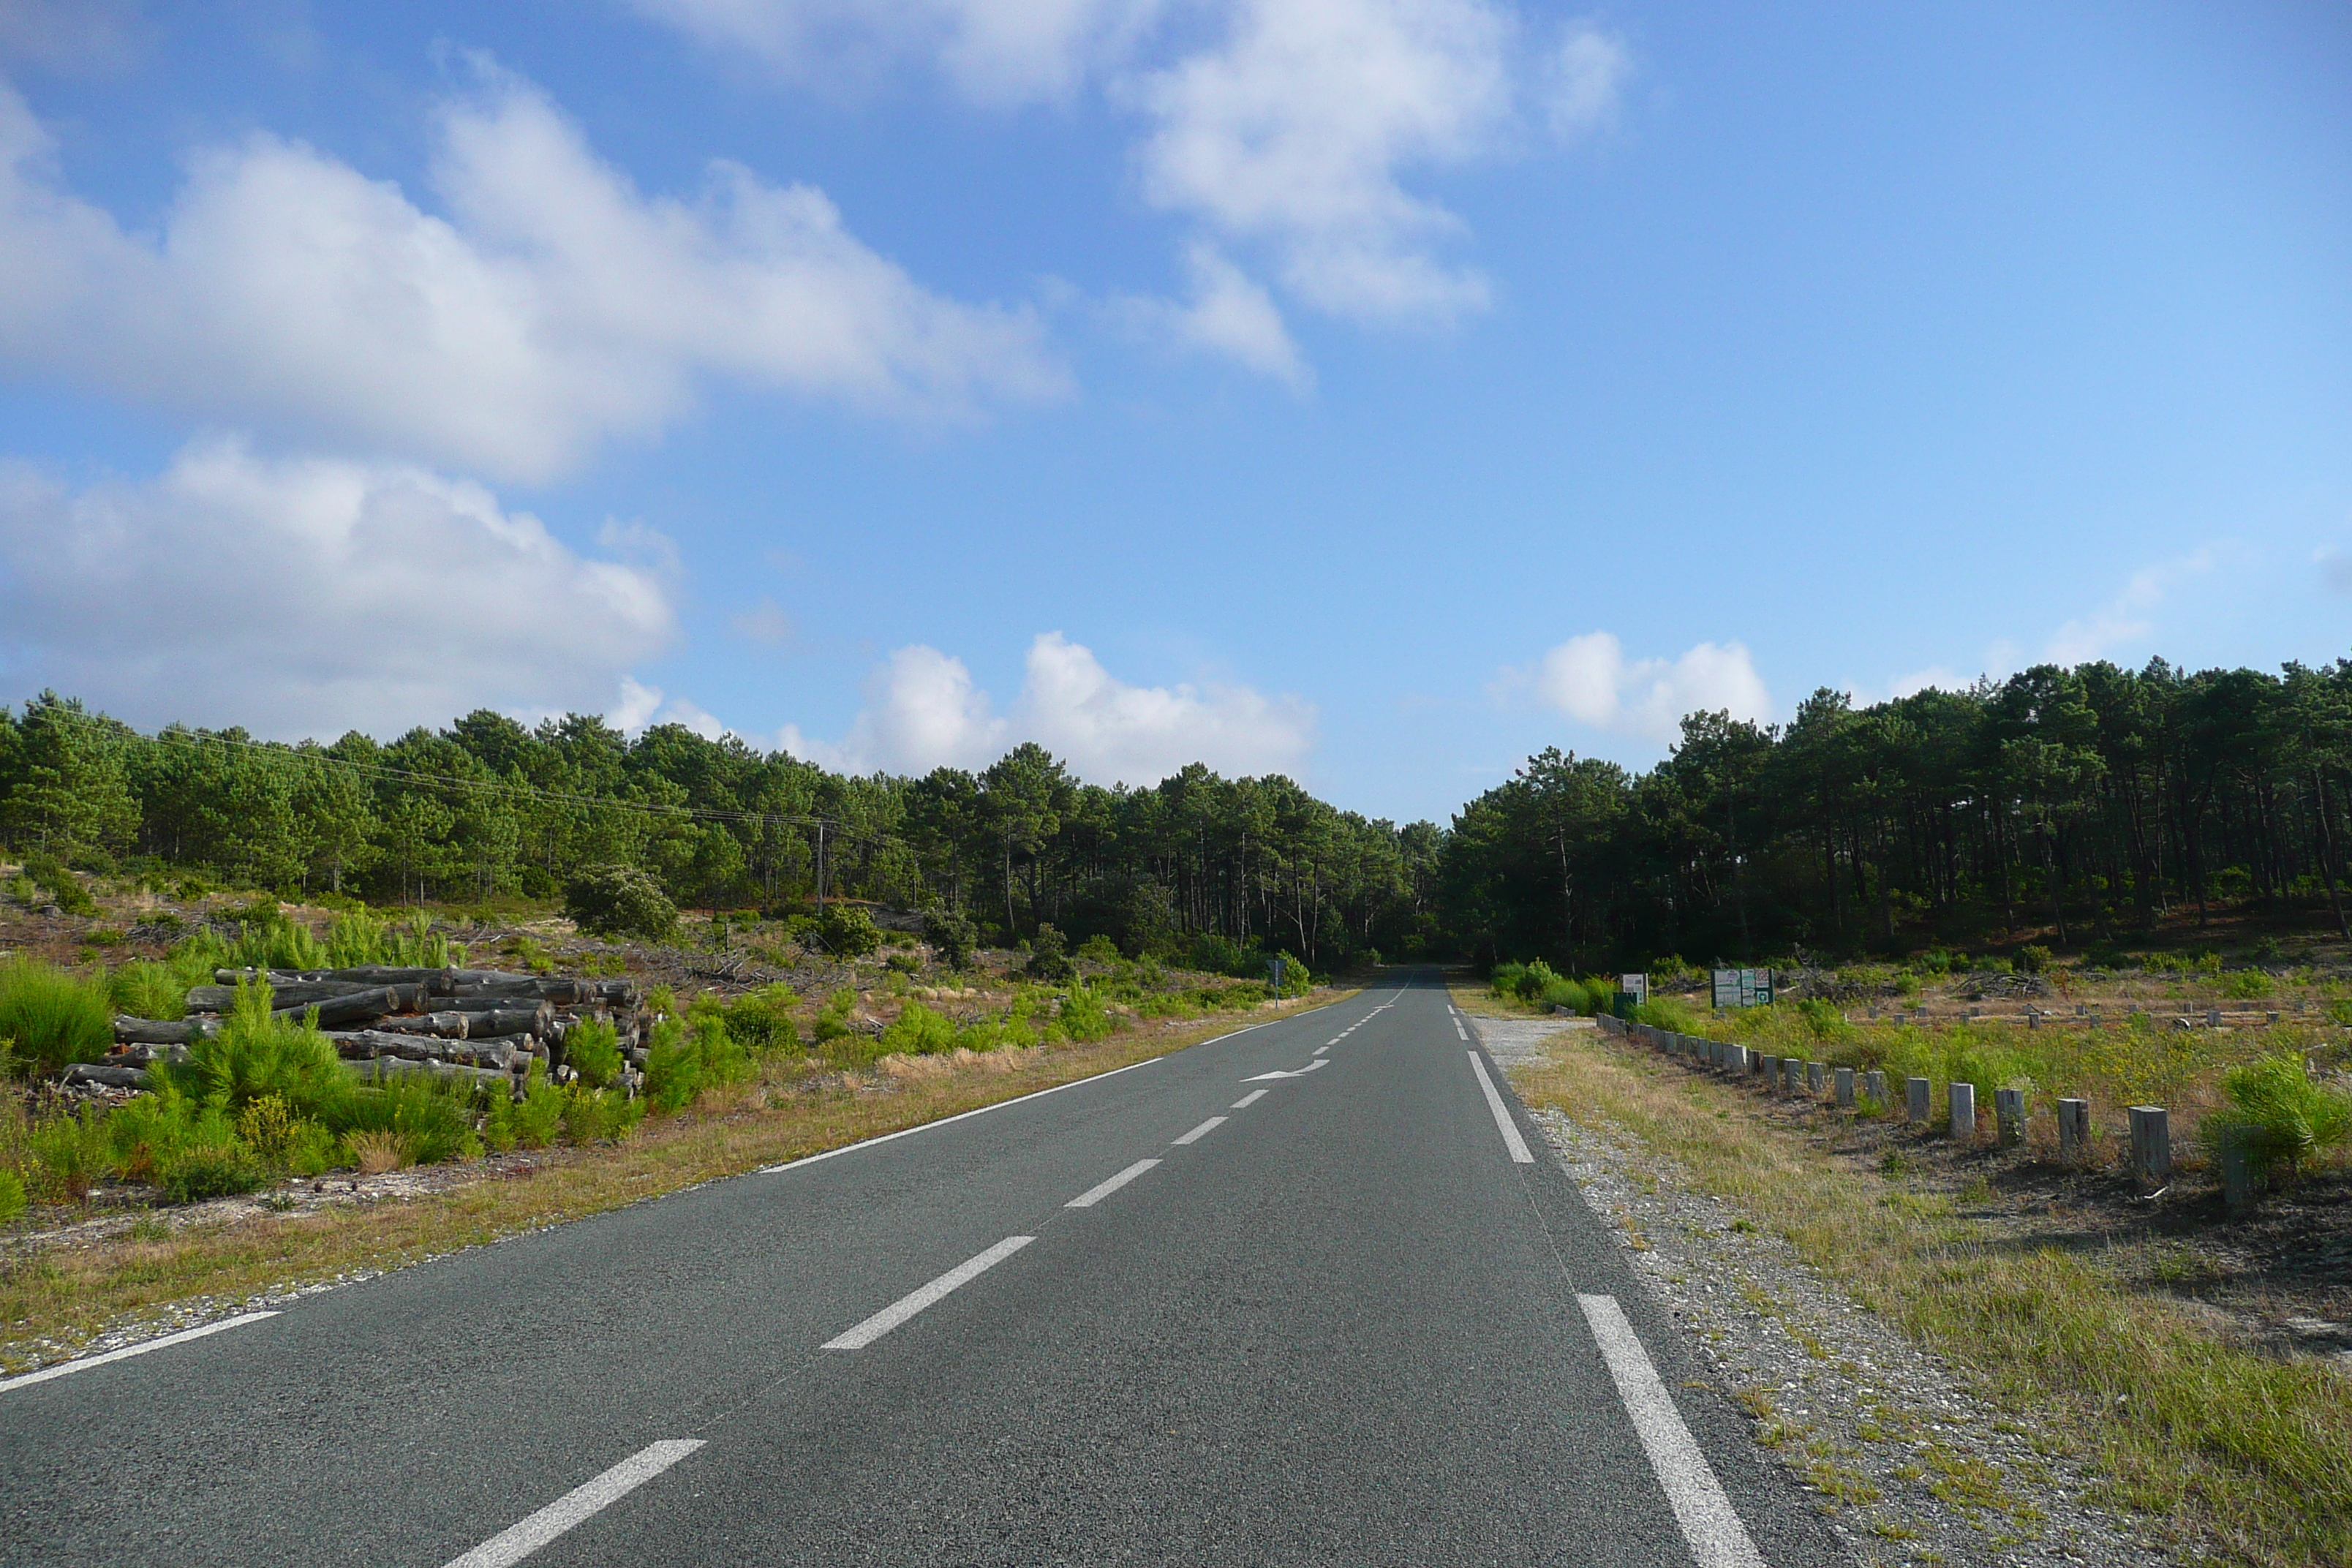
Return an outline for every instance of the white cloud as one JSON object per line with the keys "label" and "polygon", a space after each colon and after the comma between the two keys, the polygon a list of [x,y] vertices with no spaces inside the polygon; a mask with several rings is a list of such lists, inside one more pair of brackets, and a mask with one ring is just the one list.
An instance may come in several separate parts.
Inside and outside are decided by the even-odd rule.
{"label": "white cloud", "polygon": [[1279,310],[1265,289],[1210,246],[1198,243],[1188,249],[1187,260],[1193,284],[1192,297],[1184,304],[1139,298],[1119,301],[1113,309],[1130,323],[1181,348],[1222,355],[1303,393],[1314,380],[1286,328]]}
{"label": "white cloud", "polygon": [[2209,546],[2185,557],[2139,569],[2113,600],[2084,617],[2069,620],[2051,637],[2043,656],[2054,664],[2072,665],[2105,658],[2120,650],[2147,644],[2156,632],[2154,616],[2174,587],[2184,580],[2207,574],[2216,563],[2216,549]]}
{"label": "white cloud", "polygon": [[132,722],[240,723],[271,738],[337,733],[354,726],[383,735],[483,707],[522,712],[607,709],[617,689],[625,716],[647,690],[625,678],[629,667],[667,647],[677,628],[673,585],[660,564],[581,557],[528,514],[505,511],[487,489],[410,466],[320,459],[266,461],[234,441],[192,444],[153,481],[100,483],[75,494],[25,464],[0,465],[0,668],[17,689],[50,687],[84,697]]}
{"label": "white cloud", "polygon": [[840,743],[826,743],[787,726],[779,743],[793,754],[847,770],[921,773],[940,765],[982,768],[1020,741],[1034,741],[1067,760],[1080,775],[1100,782],[1153,783],[1196,761],[1234,775],[1297,771],[1311,749],[1316,720],[1312,707],[1295,698],[1268,698],[1249,688],[1226,685],[1132,686],[1111,676],[1089,649],[1050,632],[1035,638],[1027,656],[1024,688],[1010,717],[999,715],[961,660],[920,644],[897,650],[868,678],[865,705]]}
{"label": "white cloud", "polygon": [[890,412],[963,410],[994,395],[1049,396],[1066,384],[1030,312],[967,306],[933,295],[848,233],[835,206],[815,187],[768,185],[741,166],[716,162],[694,200],[645,195],[588,147],[578,128],[530,85],[483,65],[479,89],[443,107],[430,180],[446,216],[307,146],[262,134],[198,153],[155,240],[134,237],[59,184],[51,143],[20,97],[0,83],[0,357],[236,422],[264,420],[337,441],[534,479],[565,470],[606,436],[653,433],[692,404],[698,383],[712,376]]}
{"label": "white cloud", "polygon": [[750,641],[775,647],[789,647],[799,640],[799,629],[796,620],[772,599],[764,596],[753,607],[733,616],[732,625],[737,633]]}
{"label": "white cloud", "polygon": [[899,58],[932,61],[969,98],[982,103],[1005,104],[1065,98],[1087,76],[1119,60],[1168,6],[1163,0],[631,0],[636,9],[720,50],[749,51],[796,82],[836,86],[845,74],[858,79]]}
{"label": "white cloud", "polygon": [[[930,61],[967,98],[984,104],[1066,98],[1090,80],[1145,121],[1135,161],[1144,200],[1192,219],[1228,250],[1244,247],[1297,299],[1317,310],[1363,321],[1442,321],[1487,304],[1491,286],[1479,271],[1442,254],[1465,230],[1457,215],[1406,187],[1409,177],[1512,153],[1536,124],[1568,137],[1610,125],[1633,66],[1624,41],[1591,21],[1570,21],[1544,43],[1509,0],[634,0],[639,8],[713,46],[753,52],[799,80],[816,80],[908,57]],[[1295,382],[1297,358],[1268,297],[1222,253],[1200,251],[1191,248],[1197,299],[1189,322],[1177,305],[1163,308],[1196,345],[1218,349],[1266,374]],[[1204,284],[1202,255],[1222,269]]]}
{"label": "white cloud", "polygon": [[1539,701],[1595,728],[1619,731],[1666,742],[1679,736],[1681,719],[1690,712],[1728,710],[1734,718],[1763,722],[1771,716],[1772,701],[1745,645],[1700,643],[1675,658],[1625,659],[1619,639],[1610,632],[1597,631],[1569,639],[1548,651],[1532,670],[1506,670],[1502,685],[1506,689],[1531,689]]}
{"label": "white cloud", "polygon": [[1551,61],[1551,79],[1549,83],[1549,118],[1555,132],[1570,138],[1613,123],[1624,86],[1632,72],[1632,57],[1623,41],[1588,21],[1570,23]]}

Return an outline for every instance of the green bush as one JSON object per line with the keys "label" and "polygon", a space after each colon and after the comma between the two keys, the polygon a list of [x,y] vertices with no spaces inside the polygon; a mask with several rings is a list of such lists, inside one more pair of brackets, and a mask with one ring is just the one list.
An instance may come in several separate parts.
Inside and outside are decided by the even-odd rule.
{"label": "green bush", "polygon": [[1801,1001],[1795,1009],[1806,1029],[1816,1040],[1837,1041],[1851,1039],[1857,1033],[1835,1005],[1825,1000],[1817,998]]}
{"label": "green bush", "polygon": [[185,1017],[185,994],[190,983],[183,981],[171,964],[157,962],[135,961],[117,967],[107,979],[113,1008],[133,1017],[173,1022]]}
{"label": "green bush", "polygon": [[591,1090],[611,1085],[618,1077],[624,1061],[616,1028],[608,1021],[591,1018],[574,1026],[565,1038],[565,1061]]}
{"label": "green bush", "polygon": [[730,1036],[720,1020],[705,1016],[689,1028],[685,1021],[672,1019],[656,1026],[646,1059],[646,1098],[654,1109],[672,1113],[686,1109],[704,1089],[736,1083],[750,1076],[752,1067],[747,1052]]}
{"label": "green bush", "polygon": [[191,1043],[187,1060],[161,1068],[190,1099],[236,1110],[265,1096],[276,1094],[297,1117],[321,1119],[340,1131],[350,1130],[341,1120],[345,1103],[356,1091],[353,1077],[337,1055],[332,1043],[309,1026],[270,1016],[271,991],[266,982],[240,983],[233,1007],[216,1036]]}
{"label": "green bush", "polygon": [[1025,965],[1025,973],[1030,979],[1048,984],[1062,984],[1073,979],[1076,971],[1069,955],[1066,936],[1051,922],[1043,922],[1032,941],[1031,954]]}
{"label": "green bush", "polygon": [[79,1115],[58,1115],[35,1125],[26,1141],[28,1152],[41,1174],[45,1187],[60,1197],[79,1202],[110,1165],[110,1143],[104,1123],[106,1114],[97,1106],[85,1106]]}
{"label": "green bush", "polygon": [[322,969],[330,966],[329,949],[304,925],[289,918],[278,907],[275,899],[261,899],[239,914],[237,938],[230,943],[226,963],[237,968],[302,970]]}
{"label": "green bush", "polygon": [[606,937],[635,937],[650,942],[667,941],[676,932],[677,909],[648,874],[634,866],[604,865],[587,868],[565,889],[565,912],[582,931]]}
{"label": "green bush", "polygon": [[2266,1174],[2281,1162],[2296,1171],[2323,1150],[2352,1140],[2352,1096],[2312,1082],[2299,1051],[2282,1051],[2229,1069],[2223,1078],[2231,1109],[2207,1117],[2200,1131],[2217,1151],[2231,1147],[2242,1149],[2256,1174]]}
{"label": "green bush", "polygon": [[88,916],[96,912],[96,905],[86,886],[55,857],[36,851],[26,854],[23,862],[25,875],[47,893],[51,900],[65,913]]}
{"label": "green bush", "polygon": [[100,1059],[113,1044],[111,1001],[107,985],[38,961],[18,958],[0,964],[0,1048],[52,1073],[73,1062]]}
{"label": "green bush", "polygon": [[835,957],[844,960],[869,955],[882,946],[882,933],[865,909],[853,904],[829,903],[816,925],[815,935],[824,947]]}
{"label": "green bush", "polygon": [[978,934],[971,920],[942,907],[934,907],[924,916],[924,938],[931,947],[938,961],[952,969],[962,970],[971,964],[977,946]]}
{"label": "green bush", "polygon": [[161,1189],[164,1202],[175,1204],[192,1203],[251,1192],[268,1182],[268,1173],[252,1152],[232,1139],[221,1142],[205,1142],[188,1149],[162,1173]]}
{"label": "green bush", "polygon": [[1082,986],[1073,986],[1064,1000],[1057,1020],[1072,1040],[1084,1043],[1102,1038],[1114,1032],[1118,1023],[1094,990]]}
{"label": "green bush", "polygon": [[856,1003],[856,994],[852,988],[841,987],[832,994],[815,1021],[813,1030],[814,1039],[821,1044],[828,1044],[853,1033],[847,1018]]}
{"label": "green bush", "polygon": [[2013,961],[2015,971],[2020,973],[2037,974],[2044,973],[2052,967],[2054,961],[2053,951],[2044,944],[2026,944],[2019,950]]}
{"label": "green bush", "polygon": [[576,1146],[583,1147],[604,1141],[623,1139],[635,1130],[646,1112],[645,1101],[631,1101],[618,1091],[574,1087],[563,1097],[562,1121],[566,1136]]}
{"label": "green bush", "polygon": [[13,1169],[0,1167],[0,1224],[10,1223],[22,1215],[27,1205],[27,1195],[22,1177]]}
{"label": "green bush", "polygon": [[330,1125],[345,1136],[359,1132],[400,1134],[415,1163],[428,1163],[473,1156],[479,1152],[471,1110],[473,1092],[470,1083],[420,1075],[394,1078],[379,1085],[352,1088],[344,1102],[336,1109]]}
{"label": "green bush", "polygon": [[957,1028],[950,1021],[919,1001],[909,1001],[897,1020],[884,1030],[878,1047],[883,1054],[929,1055],[950,1050],[959,1043]]}
{"label": "green bush", "polygon": [[562,1126],[566,1097],[559,1087],[545,1080],[542,1068],[535,1060],[530,1070],[524,1097],[509,1107],[506,1117],[513,1142],[529,1150],[544,1148],[552,1145]]}
{"label": "green bush", "polygon": [[2225,998],[2240,1000],[2251,1000],[2266,998],[2273,994],[2275,988],[2272,976],[2258,969],[2246,969],[2230,973],[2224,977],[2221,991]]}
{"label": "green bush", "polygon": [[761,1057],[786,1050],[797,1050],[802,1047],[798,1027],[791,1011],[800,1005],[800,997],[782,983],[775,983],[726,1003],[719,1012],[727,1031],[751,1054]]}

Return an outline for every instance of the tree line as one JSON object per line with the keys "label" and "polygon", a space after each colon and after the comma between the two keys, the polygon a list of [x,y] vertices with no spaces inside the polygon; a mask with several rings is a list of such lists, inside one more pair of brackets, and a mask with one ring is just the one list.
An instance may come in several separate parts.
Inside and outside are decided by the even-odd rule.
{"label": "tree line", "polygon": [[488,902],[502,896],[550,899],[593,868],[623,864],[646,869],[683,908],[801,910],[824,897],[864,898],[903,908],[945,906],[1008,944],[1050,923],[1075,939],[1106,933],[1132,951],[1171,951],[1202,935],[1295,953],[1319,969],[1373,950],[1416,953],[1442,947],[1433,904],[1441,831],[1427,822],[1401,826],[1332,807],[1286,777],[1224,779],[1198,763],[1148,788],[1083,784],[1044,748],[1025,742],[979,772],[942,767],[920,777],[840,775],[801,759],[664,724],[630,739],[595,716],[571,715],[530,727],[487,710],[383,743],[355,731],[329,744],[260,742],[245,731],[171,727],[151,736],[47,692],[16,713],[0,708],[0,833],[11,846],[92,870],[192,869],[236,885],[401,902]]}
{"label": "tree line", "polygon": [[1857,709],[1843,692],[1817,689],[1786,725],[1762,726],[1717,713],[1687,716],[1669,757],[1644,773],[1550,749],[1458,812],[1442,844],[1438,915],[1449,936],[1480,957],[1546,960],[1572,972],[1676,953],[1696,960],[1903,952],[1937,943],[1993,942],[2031,928],[2071,947],[2116,947],[2190,911],[2201,925],[2223,904],[2318,921],[2352,941],[2344,906],[2348,799],[2352,799],[2352,660],[2322,668],[2181,670],[2158,659],[2136,672],[2106,662],[2039,667],[1963,691],[1927,690]]}

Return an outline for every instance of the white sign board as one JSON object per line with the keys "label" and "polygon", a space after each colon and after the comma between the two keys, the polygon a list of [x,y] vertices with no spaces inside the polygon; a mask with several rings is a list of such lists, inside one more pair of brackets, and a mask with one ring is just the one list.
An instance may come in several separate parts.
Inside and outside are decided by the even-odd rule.
{"label": "white sign board", "polygon": [[1716,969],[1711,972],[1713,1006],[1718,1009],[1769,1005],[1773,1000],[1770,971],[1767,969]]}
{"label": "white sign board", "polygon": [[1645,1004],[1649,998],[1649,985],[1646,973],[1620,974],[1620,993],[1630,995],[1636,1005]]}

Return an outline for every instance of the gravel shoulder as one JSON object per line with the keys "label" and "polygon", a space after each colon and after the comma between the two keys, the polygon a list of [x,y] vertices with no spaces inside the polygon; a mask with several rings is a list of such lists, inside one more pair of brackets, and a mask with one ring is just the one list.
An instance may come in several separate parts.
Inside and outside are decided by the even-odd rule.
{"label": "gravel shoulder", "polygon": [[[2199,1561],[2203,1553],[2155,1544],[2147,1521],[2118,1515],[2090,1500],[2097,1481],[2070,1453],[2063,1434],[2032,1428],[1978,1395],[1965,1373],[1922,1349],[1801,1260],[1785,1241],[1757,1227],[1733,1204],[1696,1193],[1678,1167],[1601,1116],[1539,1108],[1533,1112],[1559,1160],[1611,1226],[1639,1278],[1680,1324],[1719,1393],[1748,1414],[1755,1441],[1796,1475],[1860,1563],[2076,1564],[2132,1568]],[[1555,1020],[1472,1016],[1483,1043],[1505,1068],[1537,1062],[1577,1037]]]}

